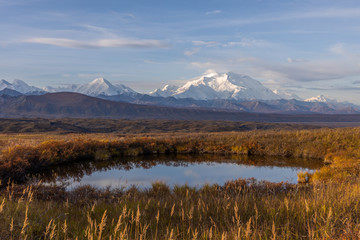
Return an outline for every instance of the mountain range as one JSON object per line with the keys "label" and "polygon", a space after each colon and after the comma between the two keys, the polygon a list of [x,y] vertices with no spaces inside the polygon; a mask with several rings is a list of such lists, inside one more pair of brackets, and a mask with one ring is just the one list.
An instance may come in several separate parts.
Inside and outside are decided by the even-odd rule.
{"label": "mountain range", "polygon": [[53,87],[49,86],[42,89],[48,92],[75,92],[83,94],[90,96],[97,96],[101,95],[108,96],[119,95],[123,94],[128,95],[132,95],[137,94],[135,91],[130,88],[126,86],[121,84],[115,85],[112,84],[107,80],[101,77],[96,79],[89,83],[81,85],[79,84],[74,84],[66,86],[60,87]]}
{"label": "mountain range", "polygon": [[22,80],[16,79],[11,83],[3,79],[1,80],[0,81],[0,90],[6,90],[4,89],[11,90],[12,90],[22,94],[35,95],[39,94],[40,93],[45,93],[43,89],[32,86],[30,86]]}
{"label": "mountain range", "polygon": [[[273,91],[265,87],[258,81],[248,76],[228,72],[230,73],[210,73],[191,80],[179,87],[167,85],[148,94],[141,94],[126,86],[121,84],[113,84],[103,78],[98,78],[87,84],[73,84],[64,86],[39,88],[31,86],[20,80],[15,80],[11,83],[5,80],[0,80],[0,104],[13,104],[14,101],[18,103],[33,98],[24,98],[24,96],[40,95],[44,95],[44,101],[49,100],[49,96],[55,94],[53,98],[58,100],[60,105],[67,99],[62,100],[59,96],[69,96],[67,95],[57,95],[54,93],[69,92],[91,96],[98,100],[99,104],[104,102],[103,100],[114,102],[131,103],[133,107],[136,105],[143,106],[147,105],[156,106],[161,106],[171,108],[203,109],[213,111],[268,113],[305,114],[312,114],[316,113],[327,114],[355,114],[360,113],[360,106],[345,102],[345,103],[330,99],[322,95],[303,100],[294,94],[290,94],[285,91]],[[70,98],[74,101],[81,99],[75,95]],[[27,107],[16,107],[25,111]],[[76,105],[76,102],[68,103],[70,107],[71,104]],[[3,107],[2,111],[7,112]],[[98,106],[94,103],[94,107]],[[53,106],[56,105],[54,101]]]}
{"label": "mountain range", "polygon": [[344,115],[334,114],[329,115],[319,114],[284,114],[262,113],[252,113],[241,111],[232,111],[198,108],[180,108],[144,105],[121,102],[110,101],[77,93],[63,92],[58,93],[47,93],[43,95],[24,95],[16,97],[5,95],[0,97],[0,118],[45,118],[49,119],[58,118],[96,118],[119,119],[158,119],[181,120],[217,120],[240,121],[245,122],[249,121],[264,122],[360,122],[360,114],[348,114]]}

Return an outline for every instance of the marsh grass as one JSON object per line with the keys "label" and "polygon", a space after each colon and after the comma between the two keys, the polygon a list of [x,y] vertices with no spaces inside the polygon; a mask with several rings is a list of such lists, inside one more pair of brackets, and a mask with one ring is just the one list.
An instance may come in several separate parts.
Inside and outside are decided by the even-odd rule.
{"label": "marsh grass", "polygon": [[176,154],[180,153],[193,154],[201,154],[205,153],[216,154],[238,154],[272,156],[299,157],[310,160],[317,159],[324,159],[330,164],[314,174],[309,174],[309,181],[322,181],[328,179],[341,179],[345,177],[359,176],[360,140],[360,128],[345,128],[343,129],[327,129],[292,131],[259,131],[216,133],[166,134],[159,134],[143,136],[137,135],[122,136],[115,135],[93,134],[75,135],[77,134],[61,135],[31,134],[27,135],[0,135],[0,179],[6,181],[10,178],[17,181],[25,180],[26,174],[55,165],[86,160],[101,160],[105,161],[110,159],[131,156],[158,154]]}
{"label": "marsh grass", "polygon": [[186,186],[177,186],[173,190],[163,183],[155,183],[150,189],[140,190],[134,187],[127,190],[101,190],[86,186],[67,192],[59,187],[38,185],[28,186],[10,185],[1,192],[0,203],[0,239],[166,239],[358,239],[360,229],[360,217],[359,213],[360,186],[358,181],[345,181],[338,183],[317,184],[305,186],[283,183],[273,183],[239,179],[228,183],[223,186],[214,185],[196,189]]}

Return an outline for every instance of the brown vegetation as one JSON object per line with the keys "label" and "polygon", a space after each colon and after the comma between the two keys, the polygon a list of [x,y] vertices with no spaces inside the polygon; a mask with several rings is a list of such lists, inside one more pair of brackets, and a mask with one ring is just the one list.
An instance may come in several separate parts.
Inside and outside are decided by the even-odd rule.
{"label": "brown vegetation", "polygon": [[150,135],[146,137],[132,136],[125,137],[114,135],[44,135],[11,135],[0,136],[0,147],[2,144],[2,153],[0,157],[0,175],[3,180],[10,177],[16,180],[22,178],[26,173],[50,166],[87,159],[107,160],[114,157],[154,154],[187,153],[195,154],[204,153],[224,154],[228,153],[237,154],[299,157],[311,159],[324,159],[332,163],[321,171],[310,177],[310,179],[341,178],[345,176],[358,176],[357,164],[360,154],[360,128],[351,128],[347,129],[327,129],[292,131],[258,131],[219,133],[164,134]]}
{"label": "brown vegetation", "polygon": [[346,182],[300,186],[281,183],[277,184],[240,179],[221,186],[205,186],[197,190],[184,185],[171,189],[163,183],[154,183],[150,189],[140,190],[133,188],[126,190],[100,190],[85,186],[68,192],[61,188],[41,185],[26,187],[11,185],[2,191],[0,197],[0,239],[168,239],[358,239],[360,227],[359,204],[359,182]]}

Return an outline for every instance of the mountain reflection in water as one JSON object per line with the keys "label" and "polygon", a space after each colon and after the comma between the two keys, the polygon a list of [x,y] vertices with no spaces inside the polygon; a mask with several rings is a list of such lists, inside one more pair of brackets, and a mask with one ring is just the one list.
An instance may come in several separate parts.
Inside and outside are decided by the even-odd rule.
{"label": "mountain reflection in water", "polygon": [[78,186],[88,184],[98,187],[128,187],[134,185],[141,187],[149,187],[153,182],[158,181],[164,182],[170,186],[187,184],[191,186],[201,186],[205,184],[217,184],[222,185],[227,181],[239,178],[254,178],[258,180],[265,180],[275,182],[287,181],[296,184],[298,171],[309,171],[317,169],[323,165],[322,161],[297,158],[272,157],[233,155],[178,155],[170,156],[162,155],[158,156],[146,156],[116,159],[108,161],[85,161],[64,165],[54,167],[49,170],[33,174],[30,178],[34,181],[40,180],[46,183],[63,183],[67,184],[69,188]]}

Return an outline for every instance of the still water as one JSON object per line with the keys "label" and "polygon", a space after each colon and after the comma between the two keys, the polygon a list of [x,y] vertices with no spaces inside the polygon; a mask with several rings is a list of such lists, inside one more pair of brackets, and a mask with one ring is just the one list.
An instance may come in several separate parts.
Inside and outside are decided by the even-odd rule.
{"label": "still water", "polygon": [[44,182],[49,183],[53,182],[66,184],[68,189],[83,185],[90,185],[102,188],[105,187],[117,188],[135,186],[142,188],[150,187],[153,182],[160,181],[165,183],[170,186],[186,184],[195,187],[200,187],[206,184],[217,184],[222,185],[227,181],[234,180],[240,178],[254,178],[260,181],[263,180],[274,182],[286,181],[292,183],[297,183],[297,173],[300,171],[312,171],[322,166],[322,162],[319,161],[289,158],[269,157],[225,156],[204,155],[198,156],[179,155],[177,156],[151,156],[103,161],[83,162],[54,168],[50,171],[39,173],[33,176],[36,179],[40,179]]}

